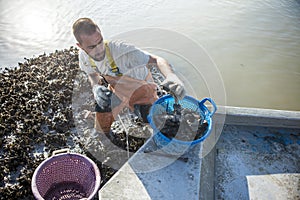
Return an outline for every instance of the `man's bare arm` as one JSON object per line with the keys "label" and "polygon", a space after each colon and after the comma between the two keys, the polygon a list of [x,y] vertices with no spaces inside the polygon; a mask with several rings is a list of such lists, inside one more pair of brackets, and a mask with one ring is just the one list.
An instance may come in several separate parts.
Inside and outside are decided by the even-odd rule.
{"label": "man's bare arm", "polygon": [[172,67],[165,59],[155,55],[150,55],[149,61],[148,62],[148,66],[155,65],[165,77],[165,79],[162,83],[162,87],[163,86],[169,89],[173,94],[175,96],[179,99],[185,98],[184,97],[186,93],[183,82],[182,82],[174,72],[173,68]]}
{"label": "man's bare arm", "polygon": [[150,57],[148,63],[149,66],[151,66],[155,65],[166,78],[169,74],[174,74],[174,71],[170,65],[164,58],[151,54],[149,57]]}
{"label": "man's bare arm", "polygon": [[89,80],[90,82],[92,87],[97,84],[101,84],[102,82],[102,77],[99,75],[100,74],[95,72],[90,74],[89,74],[88,78],[89,76]]}

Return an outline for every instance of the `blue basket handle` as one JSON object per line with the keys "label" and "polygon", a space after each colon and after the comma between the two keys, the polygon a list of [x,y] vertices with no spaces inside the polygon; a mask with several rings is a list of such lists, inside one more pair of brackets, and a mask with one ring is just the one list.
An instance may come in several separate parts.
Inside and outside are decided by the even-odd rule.
{"label": "blue basket handle", "polygon": [[[210,98],[206,98],[202,99],[199,103],[200,106],[203,106],[207,108],[208,113],[209,117],[212,117],[216,111],[217,109],[217,107],[214,101]],[[213,108],[211,112],[204,104],[207,100],[208,101],[212,104]]]}

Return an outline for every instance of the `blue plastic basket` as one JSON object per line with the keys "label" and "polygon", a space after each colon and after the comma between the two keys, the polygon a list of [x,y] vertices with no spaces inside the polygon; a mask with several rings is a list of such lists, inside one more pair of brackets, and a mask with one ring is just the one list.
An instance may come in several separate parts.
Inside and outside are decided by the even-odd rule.
{"label": "blue plastic basket", "polygon": [[[154,123],[153,116],[165,113],[172,113],[174,110],[173,106],[175,102],[174,98],[170,95],[165,95],[157,100],[152,106],[149,113],[148,118],[150,125],[153,129],[154,133],[153,139],[157,146],[165,152],[169,154],[177,155],[181,155],[187,152],[191,148],[203,141],[208,137],[211,131],[212,125],[212,115],[216,112],[217,108],[215,102],[210,98],[205,98],[200,101],[190,96],[186,96],[178,102],[182,108],[188,109],[193,111],[199,113],[202,119],[206,120],[208,126],[202,137],[196,140],[190,141],[184,141],[176,139],[175,138],[171,139],[167,137],[163,134],[160,131],[159,125]],[[211,110],[207,108],[205,104],[208,100],[212,106]]]}

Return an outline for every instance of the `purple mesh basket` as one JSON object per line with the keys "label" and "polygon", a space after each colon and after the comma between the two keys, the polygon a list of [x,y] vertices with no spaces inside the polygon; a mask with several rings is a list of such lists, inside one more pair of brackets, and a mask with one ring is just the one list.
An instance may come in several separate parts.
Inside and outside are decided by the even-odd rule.
{"label": "purple mesh basket", "polygon": [[74,153],[62,153],[51,157],[42,162],[34,172],[31,185],[33,193],[36,199],[58,199],[62,200],[69,199],[82,199],[80,198],[92,199],[96,194],[100,186],[100,181],[101,179],[99,170],[96,164],[90,159],[86,156]]}

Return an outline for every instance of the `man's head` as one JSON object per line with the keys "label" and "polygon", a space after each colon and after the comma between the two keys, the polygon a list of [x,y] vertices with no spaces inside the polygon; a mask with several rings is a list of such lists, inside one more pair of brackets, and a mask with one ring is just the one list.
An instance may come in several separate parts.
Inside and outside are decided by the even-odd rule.
{"label": "man's head", "polygon": [[77,44],[80,48],[84,50],[87,54],[93,58],[94,60],[99,61],[103,60],[105,56],[105,50],[104,46],[103,39],[100,29],[97,24],[94,23],[91,19],[87,18],[79,18],[73,25],[73,33],[78,43]]}

